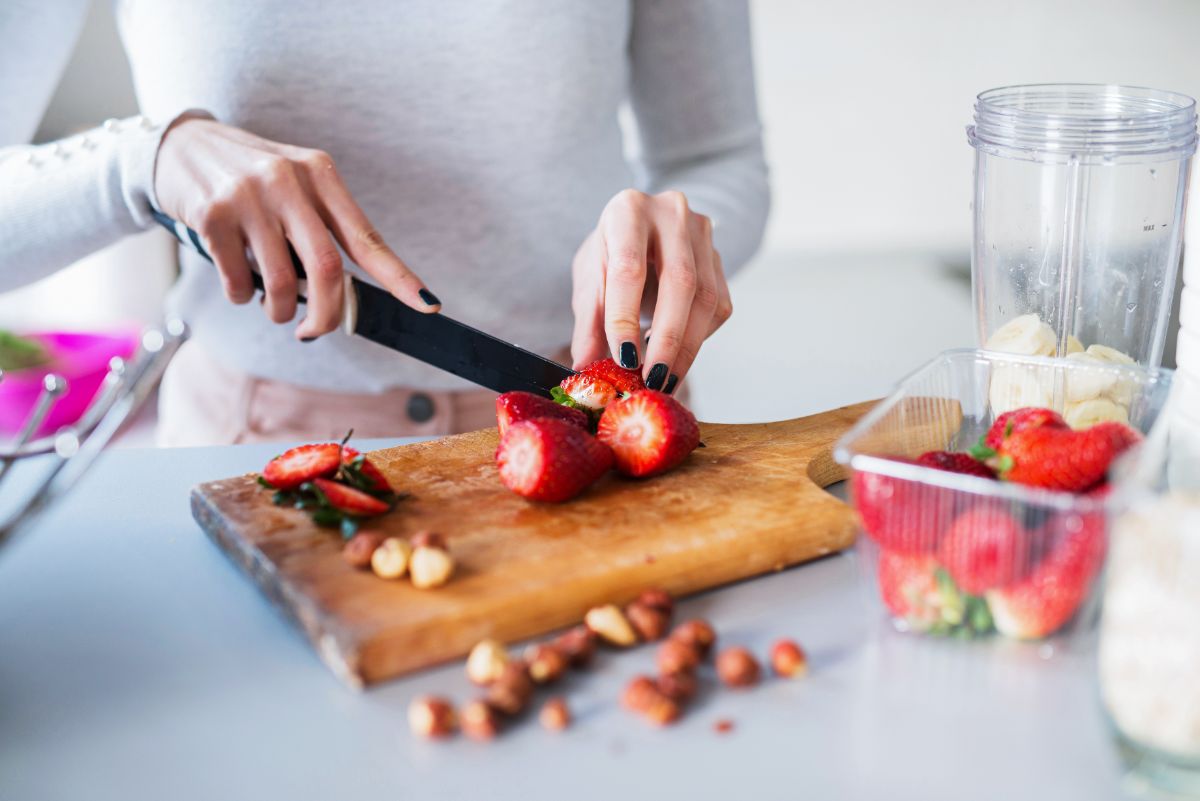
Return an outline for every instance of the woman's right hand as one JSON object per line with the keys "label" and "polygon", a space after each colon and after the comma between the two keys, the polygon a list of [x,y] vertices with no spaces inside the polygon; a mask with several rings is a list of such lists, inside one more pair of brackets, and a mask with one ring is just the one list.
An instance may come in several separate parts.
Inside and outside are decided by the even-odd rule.
{"label": "woman's right hand", "polygon": [[265,288],[264,306],[269,319],[280,324],[293,319],[297,304],[297,279],[287,247],[290,243],[303,263],[308,281],[307,312],[294,334],[305,341],[336,329],[340,323],[343,300],[343,264],[335,240],[351,259],[402,302],[422,312],[438,312],[441,303],[384,241],[349,193],[330,156],[322,151],[276,143],[206,118],[185,118],[170,128],[161,142],[155,170],[155,189],[162,211],[198,231],[220,274],[226,296],[234,303],[248,303],[254,292],[246,250],[254,254]]}

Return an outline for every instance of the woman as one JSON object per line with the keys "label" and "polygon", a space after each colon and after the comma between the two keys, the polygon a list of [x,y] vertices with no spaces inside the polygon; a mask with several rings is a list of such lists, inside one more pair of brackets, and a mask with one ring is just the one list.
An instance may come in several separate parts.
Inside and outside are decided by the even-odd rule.
{"label": "woman", "polygon": [[[159,438],[167,445],[331,437],[353,426],[361,437],[448,433],[490,424],[492,395],[415,360],[337,331],[344,269],[372,280],[418,311],[447,313],[491,334],[580,366],[608,355],[642,371],[648,386],[676,392],[702,344],[732,312],[726,278],[752,255],[760,240],[769,202],[744,0],[630,0],[624,3],[508,0],[388,2],[114,0],[143,116],[39,147],[10,146],[0,150],[0,290],[37,279],[121,237],[151,227],[154,207],[199,231],[217,268],[186,251],[170,304],[194,332],[163,380]],[[0,12],[0,57],[21,65],[0,67],[0,144],[29,141],[86,13],[86,0],[10,0]],[[288,243],[301,256],[310,279],[308,306],[297,310]],[[626,159],[617,114],[627,101],[636,125],[636,149]],[[266,287],[261,306],[253,304],[248,253],[260,265]]]}

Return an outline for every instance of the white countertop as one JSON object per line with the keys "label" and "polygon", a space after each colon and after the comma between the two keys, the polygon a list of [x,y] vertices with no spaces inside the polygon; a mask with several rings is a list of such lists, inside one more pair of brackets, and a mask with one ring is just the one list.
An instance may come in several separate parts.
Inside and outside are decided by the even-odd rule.
{"label": "white countertop", "polygon": [[[604,656],[593,671],[573,677],[564,688],[578,721],[568,732],[551,735],[530,718],[491,744],[419,742],[409,734],[404,714],[410,697],[431,691],[466,700],[472,693],[459,664],[427,672],[362,693],[348,690],[327,671],[300,636],[202,534],[189,515],[187,490],[197,482],[257,469],[279,446],[168,450],[127,449],[106,454],[79,487],[26,537],[0,553],[0,799],[32,800],[343,799],[671,799],[1043,799],[1093,801],[1123,798],[1118,761],[1098,706],[1090,648],[1084,644],[1044,659],[1037,645],[926,640],[896,634],[864,611],[853,556],[839,556],[694,597],[681,605],[679,615],[710,617],[725,643],[743,643],[762,655],[775,636],[796,636],[811,654],[812,675],[799,683],[773,680],[746,692],[709,688],[676,727],[656,731],[618,707],[617,698],[626,679],[651,667],[654,648]],[[735,721],[732,733],[716,734],[712,724],[722,717]]]}

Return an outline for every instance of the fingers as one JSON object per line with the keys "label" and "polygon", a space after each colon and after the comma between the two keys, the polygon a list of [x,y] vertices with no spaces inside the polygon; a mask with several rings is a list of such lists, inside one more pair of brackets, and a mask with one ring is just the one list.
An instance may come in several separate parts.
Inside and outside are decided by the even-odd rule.
{"label": "fingers", "polygon": [[711,226],[707,218],[697,215],[691,224],[692,243],[697,253],[697,284],[690,315],[677,352],[670,378],[671,389],[686,376],[695,360],[704,341],[709,335],[719,295],[714,254],[711,244]]}
{"label": "fingers", "polygon": [[604,217],[603,243],[604,283],[604,327],[609,348],[620,365],[632,370],[641,364],[639,345],[641,341],[639,311],[646,279],[647,261],[650,233],[650,217],[647,197],[639,192],[627,191],[619,194],[610,203]]}
{"label": "fingers", "polygon": [[343,268],[341,256],[324,222],[312,207],[305,204],[294,209],[285,223],[286,234],[304,266],[307,279],[307,307],[304,319],[296,328],[295,335],[298,339],[308,340],[335,330],[340,324],[344,299]]}
{"label": "fingers", "polygon": [[600,250],[602,246],[600,238],[594,231],[581,247],[573,262],[573,280],[572,309],[574,316],[574,326],[571,343],[571,353],[573,369],[578,370],[597,360],[604,358],[607,348],[604,326],[604,297]]}
{"label": "fingers", "polygon": [[235,304],[245,304],[252,299],[255,289],[251,275],[251,268],[246,256],[246,242],[239,227],[223,206],[214,206],[197,224],[197,229],[203,240],[205,248],[215,263],[226,297]]}
{"label": "fingers", "polygon": [[705,271],[706,286],[711,284],[711,258],[692,231],[691,214],[683,197],[670,198],[670,206],[659,219],[657,230],[659,265],[657,301],[652,320],[654,334],[647,348],[645,379],[648,388],[658,390],[663,388],[681,354],[690,320],[697,313],[694,307],[698,290],[702,289],[700,270]]}
{"label": "fingers", "polygon": [[286,323],[294,317],[297,304],[297,279],[281,224],[275,220],[256,218],[245,229],[246,237],[259,269],[265,287],[264,304],[268,318],[277,323]]}
{"label": "fingers", "polygon": [[723,265],[719,252],[713,249],[714,272],[717,283],[717,303],[708,335],[710,336],[732,317],[733,308],[729,286],[723,270]]}
{"label": "fingers", "polygon": [[411,269],[393,252],[352,197],[328,155],[313,150],[304,162],[328,227],[351,259],[403,303],[419,311],[433,313],[440,309],[440,301]]}

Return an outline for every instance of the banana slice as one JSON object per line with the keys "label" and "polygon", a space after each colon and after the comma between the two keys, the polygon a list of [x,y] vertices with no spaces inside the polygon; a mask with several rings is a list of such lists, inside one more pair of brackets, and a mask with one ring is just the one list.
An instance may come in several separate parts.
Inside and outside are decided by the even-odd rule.
{"label": "banana slice", "polygon": [[1056,336],[1054,330],[1047,324],[1041,321],[1040,316],[1031,313],[1019,316],[997,329],[988,340],[985,347],[990,350],[1024,355],[1049,356],[1056,354]]}
{"label": "banana slice", "polygon": [[1109,369],[1105,369],[1110,363],[1099,357],[1087,352],[1068,353],[1065,359],[1073,363],[1091,365],[1089,369],[1070,370],[1067,374],[1064,391],[1066,403],[1077,403],[1102,397],[1115,385],[1118,379]]}
{"label": "banana slice", "polygon": [[1077,430],[1087,428],[1097,423],[1105,421],[1117,421],[1125,424],[1129,422],[1128,411],[1126,407],[1113,402],[1105,398],[1097,398],[1075,403],[1069,403],[1065,405],[1063,416],[1068,425]]}
{"label": "banana slice", "polygon": [[[1113,384],[1102,394],[1115,403],[1127,407],[1131,404],[1137,387],[1134,379],[1114,377]],[[1110,364],[1127,365],[1135,365],[1135,360],[1125,353],[1110,347],[1093,343],[1087,350],[1088,353],[1101,359]]]}
{"label": "banana slice", "polygon": [[1069,335],[1067,341],[1066,355],[1071,355],[1069,354],[1084,352],[1085,349],[1081,341],[1073,335]]}
{"label": "banana slice", "polygon": [[1131,365],[1135,363],[1134,359],[1128,355],[1114,348],[1098,344],[1093,344],[1087,348],[1087,353],[1109,363],[1127,365]]}
{"label": "banana slice", "polygon": [[1053,400],[1053,390],[1052,377],[1036,367],[1019,365],[1003,365],[994,368],[991,379],[989,395],[993,415],[997,416],[1011,410],[1027,407],[1050,407]]}

